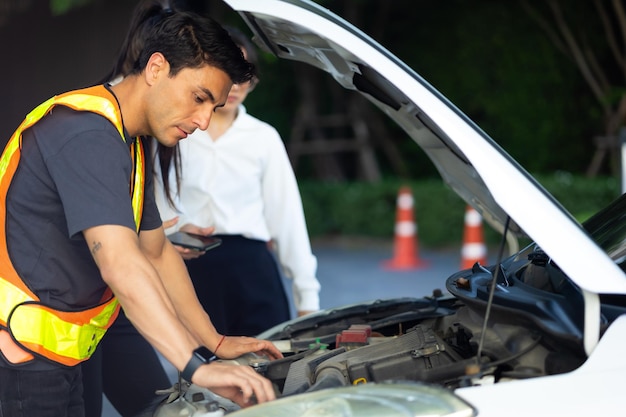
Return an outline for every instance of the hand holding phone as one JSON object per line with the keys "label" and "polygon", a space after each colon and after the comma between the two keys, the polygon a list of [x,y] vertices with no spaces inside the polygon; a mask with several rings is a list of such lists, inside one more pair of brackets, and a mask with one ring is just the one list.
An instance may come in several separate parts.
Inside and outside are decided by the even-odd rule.
{"label": "hand holding phone", "polygon": [[206,251],[221,245],[221,239],[215,237],[196,235],[179,231],[167,236],[172,244],[186,248],[199,251]]}

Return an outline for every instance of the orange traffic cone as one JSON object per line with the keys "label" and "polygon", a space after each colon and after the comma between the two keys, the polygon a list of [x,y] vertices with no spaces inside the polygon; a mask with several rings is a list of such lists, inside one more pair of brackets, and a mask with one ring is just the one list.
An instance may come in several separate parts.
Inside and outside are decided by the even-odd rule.
{"label": "orange traffic cone", "polygon": [[414,220],[414,212],[413,214],[414,201],[410,187],[401,187],[398,194],[397,201],[397,208],[395,229],[394,250],[394,258],[384,261],[383,265],[386,269],[399,270],[413,269],[425,266],[425,262],[421,261],[418,256],[417,230],[417,226]]}
{"label": "orange traffic cone", "polygon": [[486,265],[487,261],[486,257],[487,253],[486,247],[484,240],[482,226],[482,217],[475,209],[470,206],[467,206],[465,214],[465,223],[463,243],[461,254],[461,269],[470,269],[477,261],[482,265]]}

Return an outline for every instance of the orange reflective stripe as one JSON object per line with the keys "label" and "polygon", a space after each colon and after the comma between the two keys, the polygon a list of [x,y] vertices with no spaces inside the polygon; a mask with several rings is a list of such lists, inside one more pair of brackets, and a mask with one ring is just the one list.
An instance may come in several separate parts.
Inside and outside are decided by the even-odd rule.
{"label": "orange reflective stripe", "polygon": [[[90,308],[71,312],[57,310],[38,303],[39,299],[25,284],[15,270],[9,256],[6,238],[6,201],[8,190],[20,160],[22,133],[42,118],[56,105],[68,106],[78,111],[90,111],[104,116],[113,124],[123,140],[125,139],[120,109],[114,96],[102,85],[59,95],[48,100],[31,111],[9,140],[0,158],[0,327],[7,328],[11,335],[0,329],[0,348],[4,355],[7,351],[13,357],[22,360],[33,356],[28,352],[35,353],[62,364],[72,366],[90,357],[101,338],[116,318],[119,311],[119,304],[109,289],[105,292],[103,304]],[[145,178],[144,153],[141,141],[137,138],[132,146],[133,170],[129,186],[136,229],[139,230],[142,215]],[[20,346],[29,351],[24,351]]]}
{"label": "orange reflective stripe", "polygon": [[[78,111],[91,111],[102,115],[112,122],[118,131],[124,142],[125,140],[121,115],[116,99],[112,96],[108,90],[102,86],[95,86],[88,88],[65,93],[55,97],[56,104],[61,104]],[[97,109],[92,103],[95,96],[102,99],[98,101]]]}
{"label": "orange reflective stripe", "polygon": [[89,358],[106,331],[116,318],[119,310],[117,300],[113,297],[108,302],[90,309],[73,312],[59,311],[38,303],[31,302],[19,305],[15,308],[9,318],[8,328],[15,339],[23,346],[36,353],[42,354],[51,352],[55,354],[56,361],[67,365]]}

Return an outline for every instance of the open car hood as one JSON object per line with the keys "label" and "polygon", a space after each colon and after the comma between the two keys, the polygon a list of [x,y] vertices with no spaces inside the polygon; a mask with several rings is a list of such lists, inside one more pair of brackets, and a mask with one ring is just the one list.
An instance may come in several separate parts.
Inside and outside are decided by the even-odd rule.
{"label": "open car hood", "polygon": [[[529,237],[543,249],[578,286],[592,293],[626,293],[625,275],[603,250],[598,247],[581,226],[549,193],[492,139],[430,84],[400,60],[360,30],[328,10],[306,0],[225,0],[246,22],[254,34],[254,41],[264,50],[282,58],[307,63],[328,73],[343,87],[360,93],[392,119],[416,142],[432,161],[445,181],[460,197],[477,210],[491,227],[501,232],[509,216],[509,244],[516,242],[512,235]],[[578,253],[585,256],[571,256]]]}

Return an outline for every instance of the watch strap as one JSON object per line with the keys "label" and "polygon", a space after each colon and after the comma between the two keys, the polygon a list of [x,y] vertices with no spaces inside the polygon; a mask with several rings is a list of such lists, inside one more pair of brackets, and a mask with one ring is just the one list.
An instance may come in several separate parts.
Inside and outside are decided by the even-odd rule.
{"label": "watch strap", "polygon": [[190,383],[193,375],[200,366],[207,364],[216,359],[216,356],[207,348],[202,346],[194,350],[191,358],[181,373],[181,377]]}

